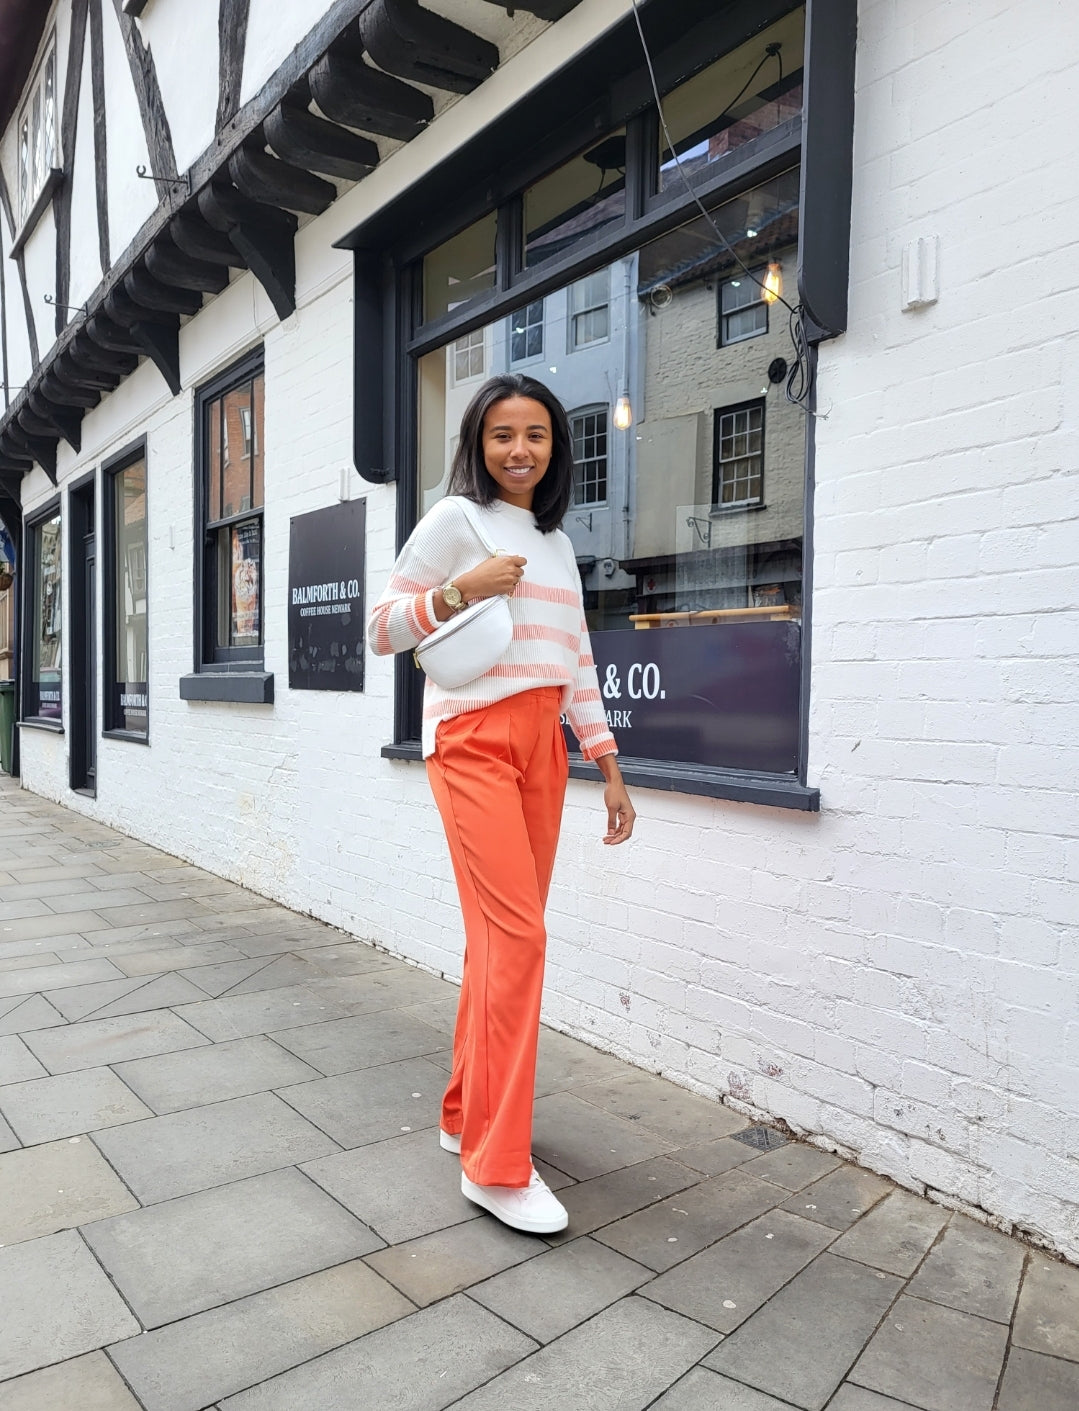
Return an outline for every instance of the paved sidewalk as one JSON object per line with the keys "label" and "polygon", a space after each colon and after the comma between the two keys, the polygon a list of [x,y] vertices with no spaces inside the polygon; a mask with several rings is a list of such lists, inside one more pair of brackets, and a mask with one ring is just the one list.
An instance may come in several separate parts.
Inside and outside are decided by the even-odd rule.
{"label": "paved sidewalk", "polygon": [[4,1411],[382,1411],[579,1411],[907,1411],[1075,1411],[1079,1404],[1079,1271],[720,1107],[547,1030],[542,1035],[535,1127],[537,1162],[571,1212],[567,1234],[541,1239],[509,1232],[460,1197],[456,1159],[437,1148],[437,1120],[456,990],[361,943],[2,782],[0,793],[0,1399]]}

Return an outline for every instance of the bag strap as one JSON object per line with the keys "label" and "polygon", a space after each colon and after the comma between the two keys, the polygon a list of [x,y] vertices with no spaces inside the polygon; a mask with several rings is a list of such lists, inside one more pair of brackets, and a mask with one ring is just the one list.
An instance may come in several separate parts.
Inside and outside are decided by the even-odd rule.
{"label": "bag strap", "polygon": [[466,519],[478,538],[481,544],[490,556],[497,556],[499,552],[480,523],[473,503],[463,496],[457,496],[456,499]]}

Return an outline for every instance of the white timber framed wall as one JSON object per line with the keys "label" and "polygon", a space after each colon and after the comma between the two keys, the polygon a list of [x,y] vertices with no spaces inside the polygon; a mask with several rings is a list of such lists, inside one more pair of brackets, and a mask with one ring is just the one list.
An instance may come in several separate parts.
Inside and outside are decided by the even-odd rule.
{"label": "white timber framed wall", "polygon": [[[687,1086],[770,1118],[869,1167],[1079,1259],[1079,715],[1076,493],[1079,452],[1079,302],[1074,247],[1079,205],[1070,171],[1079,31],[1066,32],[1049,0],[1018,8],[992,0],[972,29],[949,3],[863,1],[859,13],[849,332],[820,349],[815,435],[814,570],[810,780],[822,790],[820,815],[640,790],[638,837],[625,849],[603,849],[599,786],[572,782],[551,902],[546,1021]],[[69,791],[66,736],[22,729],[24,786],[454,979],[460,974],[461,926],[445,845],[421,766],[380,758],[393,726],[393,663],[369,657],[364,695],[288,692],[285,609],[290,516],[367,495],[367,602],[377,596],[396,551],[396,489],[364,484],[352,470],[352,264],[332,242],[413,183],[627,13],[623,0],[587,0],[551,28],[527,20],[526,46],[297,235],[297,312],[281,322],[252,274],[241,274],[180,331],[181,394],[173,397],[148,361],[84,417],[80,455],[61,443],[57,471],[66,515],[66,487],[142,436],[147,444],[151,745],[99,739],[95,800]],[[272,707],[179,700],[176,681],[192,669],[193,390],[261,342],[265,355],[267,667],[279,684]],[[939,247],[938,301],[904,311],[903,254],[918,239]],[[40,468],[23,480],[23,512],[30,516],[56,492]],[[72,264],[74,303],[94,279],[86,249]],[[114,249],[122,248],[126,195],[109,206]]]}

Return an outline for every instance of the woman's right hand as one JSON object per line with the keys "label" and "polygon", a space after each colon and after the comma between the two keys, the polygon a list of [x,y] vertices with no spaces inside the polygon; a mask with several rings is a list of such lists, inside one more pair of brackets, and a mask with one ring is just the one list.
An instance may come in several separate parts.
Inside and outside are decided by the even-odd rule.
{"label": "woman's right hand", "polygon": [[499,595],[511,595],[522,577],[527,560],[522,556],[500,555],[486,560],[470,571],[454,578],[454,582],[465,600],[470,602]]}

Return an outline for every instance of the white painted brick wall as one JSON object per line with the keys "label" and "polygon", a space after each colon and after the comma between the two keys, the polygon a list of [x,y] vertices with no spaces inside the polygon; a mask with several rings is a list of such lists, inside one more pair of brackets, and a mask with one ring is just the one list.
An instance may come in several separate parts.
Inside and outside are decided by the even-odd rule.
{"label": "white painted brick wall", "polygon": [[[547,1020],[688,1086],[773,1117],[895,1179],[1024,1230],[1079,1259],[1079,708],[1079,613],[1075,519],[1079,481],[1079,268],[1073,162],[1079,32],[1053,0],[979,6],[978,22],[948,0],[865,0],[860,19],[850,332],[820,351],[810,779],[823,790],[820,816],[641,791],[639,837],[626,849],[603,850],[599,788],[572,782],[551,902]],[[364,696],[288,692],[283,609],[270,606],[267,655],[279,688],[273,709],[180,702],[175,681],[191,664],[191,393],[170,400],[145,366],[85,421],[82,469],[145,428],[150,444],[151,748],[102,741],[98,800],[67,794],[63,739],[23,732],[26,785],[452,977],[460,973],[461,928],[443,840],[421,768],[380,759],[391,730],[392,663],[371,658]],[[289,516],[332,503],[351,448],[351,316],[349,266],[328,242],[430,158],[555,60],[549,34],[302,233],[299,313],[279,326],[246,275],[184,331],[184,385],[195,385],[265,333],[268,587],[272,606],[284,603]],[[941,301],[913,314],[900,312],[900,252],[910,238],[941,236]],[[376,594],[394,557],[394,491],[351,482],[369,500],[368,595]],[[617,17],[608,0],[585,0],[564,32],[577,37]]]}

